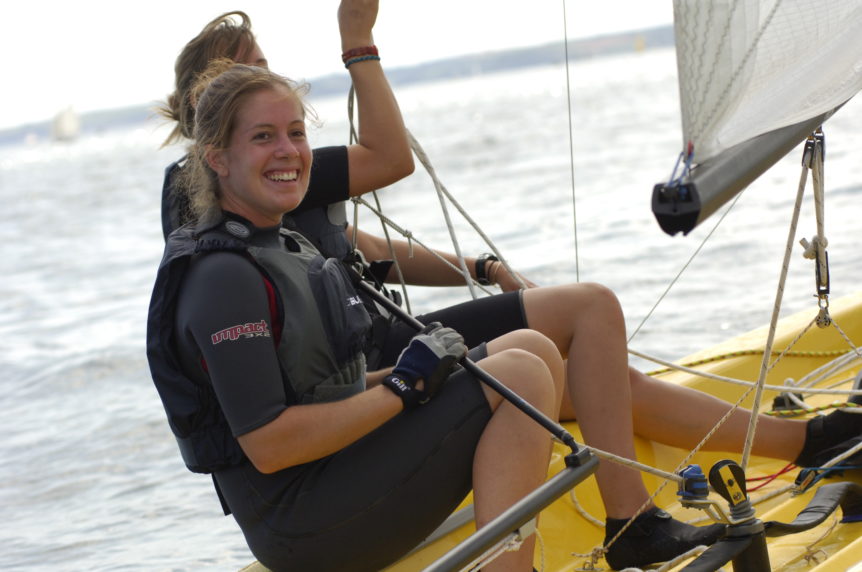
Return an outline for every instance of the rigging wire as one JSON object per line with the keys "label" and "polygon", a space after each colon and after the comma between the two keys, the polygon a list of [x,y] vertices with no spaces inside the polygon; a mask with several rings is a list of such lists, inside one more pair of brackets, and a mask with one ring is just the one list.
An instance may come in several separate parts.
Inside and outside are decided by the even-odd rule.
{"label": "rigging wire", "polygon": [[[766,377],[768,371],[769,359],[775,337],[784,290],[788,273],[791,255],[809,169],[822,168],[822,145],[815,139],[812,146],[806,145],[795,206],[792,217],[787,239],[784,259],[782,263],[780,279],[776,291],[775,300],[766,343],[764,355],[752,406],[752,411],[759,411]],[[745,471],[749,461],[758,422],[758,416],[750,415],[748,433],[744,446],[740,465]]]}
{"label": "rigging wire", "polygon": [[[630,344],[642,328],[651,317],[654,312],[680,278],[700,252],[739,200],[744,191],[737,195],[698,246],[681,268],[662,293],[628,338],[627,343]],[[630,348],[629,353],[633,353]]]}
{"label": "rigging wire", "polygon": [[568,45],[567,18],[566,9],[566,0],[562,0],[563,22],[563,39],[565,58],[567,106],[568,130],[569,137],[570,159],[570,170],[572,197],[573,233],[575,256],[575,266],[576,282],[580,282],[579,271],[579,249],[577,228],[578,230],[576,199],[573,134],[571,94],[570,71]]}
{"label": "rigging wire", "polygon": [[[381,222],[382,229],[395,270],[398,277],[404,302],[408,312],[412,313],[407,286],[399,260],[395,254],[393,244],[389,235],[387,226]],[[351,84],[348,94],[348,106],[349,142],[352,144],[358,142],[359,138],[355,128],[354,117],[354,106],[356,99],[354,86]],[[354,212],[351,245],[354,250],[357,249],[359,220],[359,212],[357,203],[354,200]],[[376,190],[371,193],[378,207],[381,208],[380,201]]]}

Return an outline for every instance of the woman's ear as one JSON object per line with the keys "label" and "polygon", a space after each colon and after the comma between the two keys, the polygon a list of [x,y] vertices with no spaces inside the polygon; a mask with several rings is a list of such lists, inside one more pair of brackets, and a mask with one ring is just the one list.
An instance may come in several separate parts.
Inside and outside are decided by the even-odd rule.
{"label": "woman's ear", "polygon": [[208,147],[205,153],[205,159],[209,167],[220,177],[227,177],[229,174],[229,170],[226,163],[223,150],[210,147]]}

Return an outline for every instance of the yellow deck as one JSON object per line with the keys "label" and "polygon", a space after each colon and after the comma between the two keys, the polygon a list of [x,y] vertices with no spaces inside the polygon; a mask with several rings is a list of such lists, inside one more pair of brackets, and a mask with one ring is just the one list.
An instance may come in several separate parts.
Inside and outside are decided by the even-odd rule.
{"label": "yellow deck", "polygon": [[[780,571],[815,570],[819,572],[856,569],[862,571],[862,523],[839,524],[832,518],[808,532],[768,540],[772,570]],[[602,544],[603,529],[580,515],[571,497],[565,496],[542,513],[534,566],[540,571],[557,572],[583,569],[590,560],[582,556]],[[784,358],[768,375],[767,384],[780,385],[788,378],[798,379],[813,369],[832,359],[836,351],[849,351],[850,347],[835,328],[821,329],[813,327],[792,348],[809,355]],[[469,523],[424,547],[386,570],[390,572],[415,572],[423,569],[473,532],[473,525]],[[854,296],[832,301],[830,310],[835,322],[857,346],[862,344],[862,292]],[[697,369],[740,379],[757,380],[762,357],[756,354],[721,358],[696,367]],[[783,495],[756,505],[757,516],[762,520],[792,521],[813,496],[815,488],[799,496]],[[749,350],[763,350],[768,330],[762,328],[688,357],[679,363],[689,363]],[[638,457],[641,462],[668,471],[673,471],[689,452],[637,438],[636,443]],[[734,402],[746,388],[708,380],[677,371],[657,376],[670,382],[688,385],[713,394]],[[782,320],[774,344],[776,350],[784,349],[812,319],[816,312],[817,307]],[[602,523],[605,517],[593,477],[574,489],[574,494],[581,509]],[[681,507],[676,498],[676,485],[670,482],[658,496],[658,504],[684,521],[704,517],[702,512]],[[748,477],[774,474],[785,466],[784,462],[752,456],[747,472]],[[794,470],[779,478],[770,485],[751,494],[753,500],[793,482],[799,471]],[[703,453],[692,459],[707,473],[714,463],[727,457],[739,461],[739,455]],[[556,444],[549,475],[559,472],[567,448]],[[816,405],[826,404],[842,398],[831,396],[806,397],[806,403]],[[648,489],[653,492],[662,484],[656,476],[644,475]],[[762,410],[769,410],[776,392],[768,391],[764,393]],[[825,383],[850,378],[858,369],[858,364],[854,370],[838,374]],[[845,474],[842,479],[862,483],[859,472]],[[259,572],[266,569],[256,563],[244,568],[245,572]],[[581,442],[577,424],[567,424],[568,430]],[[602,559],[596,569],[608,569]],[[462,507],[470,504],[473,498],[468,498]],[[848,381],[842,388],[851,387]]]}

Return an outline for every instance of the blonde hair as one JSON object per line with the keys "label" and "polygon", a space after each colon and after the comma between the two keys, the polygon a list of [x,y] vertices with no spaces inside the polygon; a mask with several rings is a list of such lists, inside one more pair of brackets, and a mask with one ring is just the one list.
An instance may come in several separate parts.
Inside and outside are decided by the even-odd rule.
{"label": "blonde hair", "polygon": [[226,149],[229,145],[235,125],[237,115],[248,96],[259,91],[281,87],[293,94],[302,108],[304,117],[314,117],[313,111],[305,104],[304,97],[308,90],[307,84],[300,84],[264,68],[237,63],[222,57],[211,62],[190,92],[190,98],[195,110],[194,119],[193,142],[190,149],[188,162],[182,173],[180,185],[188,194],[192,212],[195,218],[199,219],[208,211],[217,207],[221,197],[216,173],[206,163],[206,153],[211,149]]}

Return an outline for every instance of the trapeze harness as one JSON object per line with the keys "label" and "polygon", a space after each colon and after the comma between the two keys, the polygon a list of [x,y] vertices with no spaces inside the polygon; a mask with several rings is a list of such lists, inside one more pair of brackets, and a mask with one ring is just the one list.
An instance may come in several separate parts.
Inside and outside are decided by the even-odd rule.
{"label": "trapeze harness", "polygon": [[[281,249],[251,245],[246,239],[252,234],[247,226],[235,220],[223,218],[199,229],[188,224],[170,235],[158,272],[149,310],[147,336],[147,352],[151,373],[185,464],[193,472],[208,473],[244,462],[246,458],[230,429],[210,383],[197,382],[182,371],[180,358],[172,341],[176,335],[175,314],[180,289],[193,257],[217,251],[231,251],[244,254],[257,266],[272,295],[270,302],[273,334],[288,405],[340,400],[365,390],[365,359],[361,350],[371,322],[340,260],[325,259],[300,235],[281,228]],[[238,330],[237,335],[254,334]]]}

